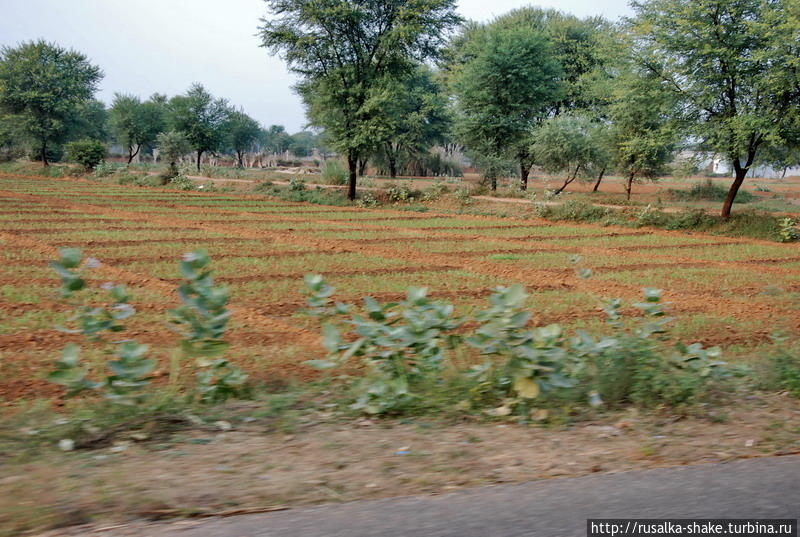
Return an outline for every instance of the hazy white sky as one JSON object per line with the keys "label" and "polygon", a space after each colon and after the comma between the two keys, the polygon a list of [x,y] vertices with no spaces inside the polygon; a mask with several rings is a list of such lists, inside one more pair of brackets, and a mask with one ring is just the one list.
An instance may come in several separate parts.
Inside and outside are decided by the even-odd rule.
{"label": "hazy white sky", "polygon": [[[115,92],[131,93],[146,97],[155,92],[171,95],[184,92],[193,82],[201,82],[215,95],[225,97],[265,125],[282,124],[291,132],[300,130],[305,121],[302,105],[290,88],[294,81],[279,58],[269,56],[255,36],[260,17],[267,13],[263,0],[68,0],[2,0],[3,16],[0,20],[0,45],[13,45],[23,41],[43,38],[81,51],[104,70],[105,76],[100,87],[99,98],[108,104]],[[581,16],[603,15],[612,20],[630,13],[626,0],[545,0],[534,2],[519,0],[459,0],[459,12],[466,18],[485,21],[512,9],[531,4],[555,8]]]}

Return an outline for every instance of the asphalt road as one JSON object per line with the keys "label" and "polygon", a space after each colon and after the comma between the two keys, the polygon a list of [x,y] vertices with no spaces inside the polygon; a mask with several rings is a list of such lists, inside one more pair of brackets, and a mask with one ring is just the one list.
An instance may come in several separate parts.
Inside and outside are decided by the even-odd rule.
{"label": "asphalt road", "polygon": [[800,456],[780,457],[744,460],[734,462],[539,481],[518,485],[489,487],[435,496],[421,496],[333,505],[211,520],[189,526],[149,526],[147,537],[417,537],[561,537],[586,536],[586,518],[800,518]]}

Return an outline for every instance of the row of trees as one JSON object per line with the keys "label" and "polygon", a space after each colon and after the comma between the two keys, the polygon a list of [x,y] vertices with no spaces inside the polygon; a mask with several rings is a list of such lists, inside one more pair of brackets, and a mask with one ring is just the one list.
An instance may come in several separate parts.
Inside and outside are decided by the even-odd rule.
{"label": "row of trees", "polygon": [[628,192],[637,178],[657,176],[679,148],[691,147],[708,154],[722,156],[731,164],[735,175],[721,213],[726,217],[746,174],[758,161],[787,164],[800,146],[800,2],[796,0],[646,0],[634,2],[635,17],[615,25],[601,18],[581,19],[555,11],[532,8],[518,9],[485,24],[465,23],[456,15],[454,0],[328,0],[266,0],[272,15],[261,20],[262,45],[281,56],[301,79],[295,88],[306,105],[309,122],[326,131],[330,145],[348,159],[350,198],[355,198],[358,163],[375,154],[386,160],[393,173],[400,152],[411,153],[432,143],[462,145],[495,188],[497,176],[515,168],[523,190],[533,165],[567,174],[562,190],[580,174],[596,173],[598,184],[606,170],[613,169],[626,175]]}
{"label": "row of trees", "polygon": [[185,94],[172,97],[156,94],[145,100],[126,94],[116,94],[109,108],[93,97],[104,73],[81,54],[41,40],[0,50],[0,148],[30,147],[45,165],[60,156],[63,145],[68,141],[86,138],[118,144],[126,154],[129,163],[144,151],[156,149],[158,135],[172,130],[183,135],[195,157],[198,171],[204,154],[231,154],[242,167],[246,153],[282,154],[288,152],[298,157],[309,156],[320,144],[319,137],[309,131],[289,135],[283,127],[274,125],[266,129],[240,109],[232,107],[226,100],[214,97],[201,85],[195,84]]}

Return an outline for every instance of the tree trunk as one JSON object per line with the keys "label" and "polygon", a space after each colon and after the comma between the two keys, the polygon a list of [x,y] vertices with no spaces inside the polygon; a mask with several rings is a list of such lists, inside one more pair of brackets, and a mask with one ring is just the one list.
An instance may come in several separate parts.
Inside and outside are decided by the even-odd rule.
{"label": "tree trunk", "polygon": [[520,190],[525,191],[527,190],[530,167],[525,164],[524,162],[520,162]]}
{"label": "tree trunk", "polygon": [[626,189],[627,199],[629,202],[631,198],[632,186],[635,175],[634,173],[631,173],[626,184]]}
{"label": "tree trunk", "polygon": [[781,179],[785,179],[786,174],[788,170],[788,168],[786,165],[783,169]]}
{"label": "tree trunk", "polygon": [[606,169],[604,166],[601,170],[597,180],[593,188],[592,192],[597,192],[598,190],[605,173]]}
{"label": "tree trunk", "polygon": [[358,176],[363,177],[365,173],[368,162],[368,159],[364,158],[366,159],[360,160],[359,159],[358,166]]}
{"label": "tree trunk", "polygon": [[388,159],[390,176],[391,178],[395,178],[397,177],[397,173],[396,158],[392,156],[389,156]]}
{"label": "tree trunk", "polygon": [[198,174],[201,170],[201,158],[203,151],[197,151],[196,167]]}
{"label": "tree trunk", "polygon": [[49,166],[49,163],[47,159],[47,143],[46,139],[42,139],[41,152],[41,157],[44,168],[45,167]]}
{"label": "tree trunk", "polygon": [[238,165],[239,168],[243,168],[244,167],[243,158],[243,152],[241,151],[237,151]]}
{"label": "tree trunk", "polygon": [[493,191],[497,191],[497,179],[496,175],[493,174],[491,178],[491,190]]}
{"label": "tree trunk", "polygon": [[348,184],[348,191],[347,196],[350,201],[354,201],[356,197],[356,186],[358,166],[358,161],[357,154],[351,150],[348,154],[348,167],[349,171]]}
{"label": "tree trunk", "polygon": [[738,161],[734,161],[735,178],[728,192],[724,202],[721,214],[722,218],[726,219],[730,218],[732,207],[735,199],[748,171],[747,167],[742,168]]}
{"label": "tree trunk", "polygon": [[557,195],[564,191],[566,187],[570,184],[575,180],[580,169],[580,165],[577,165],[574,172],[570,177],[569,173],[568,173],[564,183],[559,189],[555,191],[555,195]]}

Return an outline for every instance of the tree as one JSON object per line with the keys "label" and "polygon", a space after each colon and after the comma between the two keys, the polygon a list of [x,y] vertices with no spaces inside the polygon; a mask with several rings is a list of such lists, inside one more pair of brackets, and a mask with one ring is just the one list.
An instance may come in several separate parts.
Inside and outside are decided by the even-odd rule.
{"label": "tree", "polygon": [[[562,71],[544,34],[525,24],[512,25],[496,24],[472,30],[464,45],[465,49],[461,54],[463,65],[452,67],[451,82],[457,101],[456,130],[460,139],[471,152],[480,154],[488,163],[500,163],[510,157],[517,162],[520,173],[520,188],[526,190],[529,171],[534,162],[530,151],[532,132],[535,126],[546,118],[552,108],[563,96],[559,81]],[[496,174],[491,172],[492,190],[497,188]]]}
{"label": "tree", "polygon": [[316,137],[313,132],[301,131],[290,136],[290,140],[288,150],[297,157],[306,157],[311,156],[316,145]]}
{"label": "tree", "polygon": [[204,153],[219,151],[225,141],[226,135],[226,128],[230,112],[227,102],[223,99],[215,99],[201,84],[194,84],[186,94],[173,97],[169,103],[169,123],[172,129],[183,132],[196,154],[196,161],[197,171],[200,172],[201,158]]}
{"label": "tree", "polygon": [[389,175],[393,178],[397,177],[398,161],[404,157],[408,159],[418,157],[427,152],[435,144],[444,141],[449,125],[446,98],[440,86],[435,82],[432,70],[424,65],[420,65],[410,73],[402,83],[390,88],[392,94],[389,99],[389,105],[384,109],[385,119],[388,129],[387,138],[381,145],[380,155],[385,158],[388,165]]}
{"label": "tree", "polygon": [[279,154],[288,150],[291,143],[291,136],[286,132],[284,127],[279,125],[272,125],[262,133],[262,138],[263,136],[262,142],[266,150],[274,154]]}
{"label": "tree", "polygon": [[637,14],[635,33],[638,62],[658,77],[663,85],[673,91],[680,101],[681,118],[690,135],[702,141],[705,148],[728,159],[732,164],[735,175],[722,208],[722,216],[728,219],[734,201],[748,171],[765,145],[791,142],[791,125],[800,110],[800,5],[796,0],[649,0],[633,3]]}
{"label": "tree", "polygon": [[546,121],[537,129],[533,136],[531,151],[536,161],[548,171],[553,172],[566,171],[565,183],[554,193],[559,194],[570,184],[574,181],[582,170],[586,172],[599,156],[596,132],[596,126],[585,116],[564,114],[557,116]]}
{"label": "tree", "polygon": [[179,170],[177,164],[180,158],[192,150],[192,146],[184,133],[172,130],[171,131],[160,133],[157,137],[157,144],[160,152],[168,164],[167,170],[162,176],[162,184],[166,184],[170,179],[179,175]]}
{"label": "tree", "polygon": [[35,142],[44,166],[48,165],[48,144],[57,142],[66,132],[69,120],[75,109],[92,99],[103,73],[99,68],[91,64],[84,54],[62,48],[55,44],[41,40],[24,43],[16,47],[3,47],[0,51],[0,108],[10,115],[20,132]]}
{"label": "tree", "polygon": [[611,131],[611,152],[616,168],[627,177],[625,189],[629,201],[633,184],[638,177],[654,178],[665,171],[666,164],[670,162],[676,146],[677,135],[673,125],[676,110],[674,94],[668,92],[652,74],[637,72],[632,65],[625,73],[617,79],[612,103],[609,108],[609,115],[613,123]]}
{"label": "tree", "polygon": [[594,111],[603,102],[603,96],[594,91],[594,86],[599,82],[609,78],[608,68],[613,66],[616,53],[614,39],[615,32],[613,26],[602,17],[591,17],[583,19],[551,9],[529,6],[513,10],[497,19],[493,25],[509,28],[526,27],[536,32],[542,33],[549,43],[551,54],[561,68],[559,83],[561,90],[559,99],[553,102],[550,116],[577,111]]}
{"label": "tree", "polygon": [[244,167],[243,154],[248,151],[252,150],[261,138],[262,133],[262,129],[258,122],[240,110],[235,110],[229,115],[227,128],[229,139],[229,144],[237,156],[237,166],[241,168]]}
{"label": "tree", "polygon": [[348,198],[355,199],[358,162],[385,137],[385,126],[381,124],[382,107],[386,104],[386,89],[401,80],[413,67],[413,61],[435,57],[449,30],[461,20],[455,13],[455,0],[266,0],[274,18],[262,20],[260,31],[263,46],[283,56],[291,70],[300,75],[302,81],[295,87],[305,104],[311,125],[325,129],[330,145],[346,157],[348,164]]}
{"label": "tree", "polygon": [[158,135],[165,128],[164,106],[161,102],[152,100],[143,102],[136,96],[116,93],[109,111],[109,125],[114,138],[128,151],[128,165],[137,156],[144,145],[153,143]]}
{"label": "tree", "polygon": [[796,166],[800,166],[800,145],[795,145],[791,146],[785,145],[769,146],[763,148],[756,160],[756,164],[765,165],[777,170],[782,170],[781,178],[785,178],[788,169]]}

